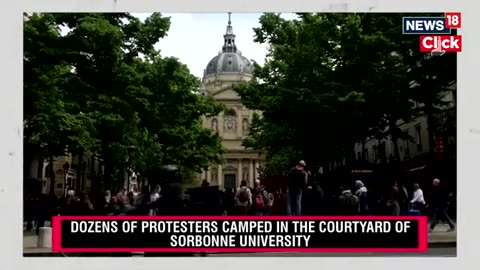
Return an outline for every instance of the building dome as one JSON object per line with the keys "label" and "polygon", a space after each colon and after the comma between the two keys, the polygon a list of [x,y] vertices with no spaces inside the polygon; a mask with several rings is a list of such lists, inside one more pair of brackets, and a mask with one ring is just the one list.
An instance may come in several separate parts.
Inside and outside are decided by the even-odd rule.
{"label": "building dome", "polygon": [[221,52],[209,62],[205,70],[204,77],[211,74],[222,73],[243,73],[252,74],[252,65],[249,60],[245,57],[241,55],[239,51],[235,52]]}
{"label": "building dome", "polygon": [[217,56],[210,60],[204,72],[204,77],[212,74],[229,73],[241,73],[252,74],[253,70],[253,67],[249,60],[241,54],[241,53],[237,48],[235,42],[235,37],[231,23],[230,17],[232,13],[229,13],[229,17],[228,24],[226,32],[224,36],[224,44],[221,50]]}

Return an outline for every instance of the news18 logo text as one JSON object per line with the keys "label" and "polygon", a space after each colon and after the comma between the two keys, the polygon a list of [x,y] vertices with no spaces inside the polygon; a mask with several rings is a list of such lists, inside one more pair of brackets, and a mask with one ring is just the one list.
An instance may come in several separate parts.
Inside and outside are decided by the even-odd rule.
{"label": "news18 logo text", "polygon": [[403,17],[403,21],[402,28],[403,34],[412,34],[421,35],[419,40],[420,52],[427,52],[433,55],[442,55],[447,52],[462,52],[462,37],[459,35],[449,35],[452,33],[452,29],[457,29],[461,28],[461,13],[457,12],[447,12],[444,17]]}

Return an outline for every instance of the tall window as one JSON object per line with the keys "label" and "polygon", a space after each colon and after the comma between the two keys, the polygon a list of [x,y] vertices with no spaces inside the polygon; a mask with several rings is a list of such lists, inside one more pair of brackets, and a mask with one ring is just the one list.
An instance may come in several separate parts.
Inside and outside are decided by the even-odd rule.
{"label": "tall window", "polygon": [[417,151],[419,152],[422,151],[423,147],[422,146],[422,140],[421,127],[422,126],[419,125],[415,126],[415,139],[417,147]]}
{"label": "tall window", "polygon": [[404,140],[405,156],[405,158],[409,158],[410,156],[409,141],[407,138],[406,140]]}

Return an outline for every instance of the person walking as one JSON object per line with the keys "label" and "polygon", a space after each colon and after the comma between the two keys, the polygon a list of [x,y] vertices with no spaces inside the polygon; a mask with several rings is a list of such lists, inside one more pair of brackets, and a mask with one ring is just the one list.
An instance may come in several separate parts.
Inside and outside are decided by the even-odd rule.
{"label": "person walking", "polygon": [[355,183],[355,189],[356,187],[355,195],[358,197],[359,201],[359,214],[362,215],[368,215],[370,214],[368,200],[368,196],[367,189],[364,184],[361,180],[357,180]]}
{"label": "person walking", "polygon": [[161,188],[161,186],[160,185],[156,185],[156,186],[153,190],[151,194],[151,199],[150,197],[151,202],[154,202],[160,198]]}
{"label": "person walking", "polygon": [[398,186],[396,184],[392,187],[389,200],[387,201],[387,205],[388,213],[392,216],[400,216],[401,212],[401,208],[400,205],[399,200],[401,192]]}
{"label": "person walking", "polygon": [[52,214],[51,207],[48,200],[48,196],[44,193],[40,194],[37,201],[36,202],[35,207],[36,229],[35,231],[38,236],[39,232],[39,231],[41,227],[44,227],[45,223],[45,221],[51,221]]}
{"label": "person walking", "polygon": [[265,210],[266,204],[267,197],[264,195],[264,191],[261,185],[261,181],[259,180],[255,180],[253,191],[252,207],[253,213],[256,216],[262,216]]}
{"label": "person walking", "polygon": [[397,199],[400,209],[400,214],[403,215],[407,214],[409,207],[409,194],[406,188],[402,182],[403,181],[398,180],[397,182],[396,180],[394,186],[397,187],[398,191],[398,195]]}
{"label": "person walking", "polygon": [[230,216],[234,215],[235,211],[235,189],[233,188],[226,188],[223,194],[223,210],[225,214],[225,215]]}
{"label": "person walking", "polygon": [[298,216],[302,215],[302,211],[301,207],[302,203],[302,193],[304,188],[308,182],[308,176],[305,170],[306,165],[305,161],[301,160],[290,172],[288,175],[288,188],[287,195],[288,199],[287,210],[288,215],[292,216]]}
{"label": "person walking", "polygon": [[357,196],[352,193],[350,189],[344,189],[341,194],[338,198],[338,209],[340,214],[346,216],[354,216],[359,214],[359,200]]}
{"label": "person walking", "polygon": [[448,231],[455,231],[455,226],[453,222],[449,216],[447,212],[447,201],[448,196],[440,186],[440,180],[437,178],[435,178],[432,183],[432,190],[428,199],[428,207],[432,209],[432,219],[430,225],[430,233],[434,230],[440,219],[442,219],[447,222],[450,228]]}
{"label": "person walking", "polygon": [[88,195],[87,193],[81,192],[79,195],[79,197],[76,214],[79,216],[87,216],[94,215],[94,209],[93,204],[92,204]]}
{"label": "person walking", "polygon": [[412,207],[414,209],[419,211],[423,214],[424,209],[425,205],[425,201],[424,197],[423,192],[418,183],[414,183],[413,186],[413,193],[411,201],[410,199],[410,204]]}
{"label": "person walking", "polygon": [[237,212],[238,215],[242,216],[246,216],[250,207],[252,204],[252,194],[251,190],[247,187],[247,182],[246,180],[242,180],[240,186],[237,190],[235,196],[235,205]]}

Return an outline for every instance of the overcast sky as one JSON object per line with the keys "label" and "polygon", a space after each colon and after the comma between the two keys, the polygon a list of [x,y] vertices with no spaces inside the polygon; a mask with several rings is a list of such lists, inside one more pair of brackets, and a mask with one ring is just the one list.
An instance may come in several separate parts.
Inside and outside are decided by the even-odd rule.
{"label": "overcast sky", "polygon": [[[171,17],[171,26],[168,32],[168,36],[160,40],[156,47],[161,51],[161,56],[172,56],[177,58],[183,63],[187,65],[191,73],[200,78],[203,76],[203,72],[206,66],[211,59],[216,56],[223,46],[223,36],[226,30],[228,19],[228,13],[184,13],[170,14],[164,13],[163,16]],[[253,42],[254,33],[252,29],[259,26],[259,21],[260,13],[233,13],[231,16],[233,30],[236,36],[236,41],[237,47],[246,58],[254,60],[262,65],[267,51],[265,45],[261,45]],[[145,13],[134,13],[133,15],[143,20],[151,14]],[[281,16],[287,19],[292,19],[296,17],[296,14],[286,13]]]}

